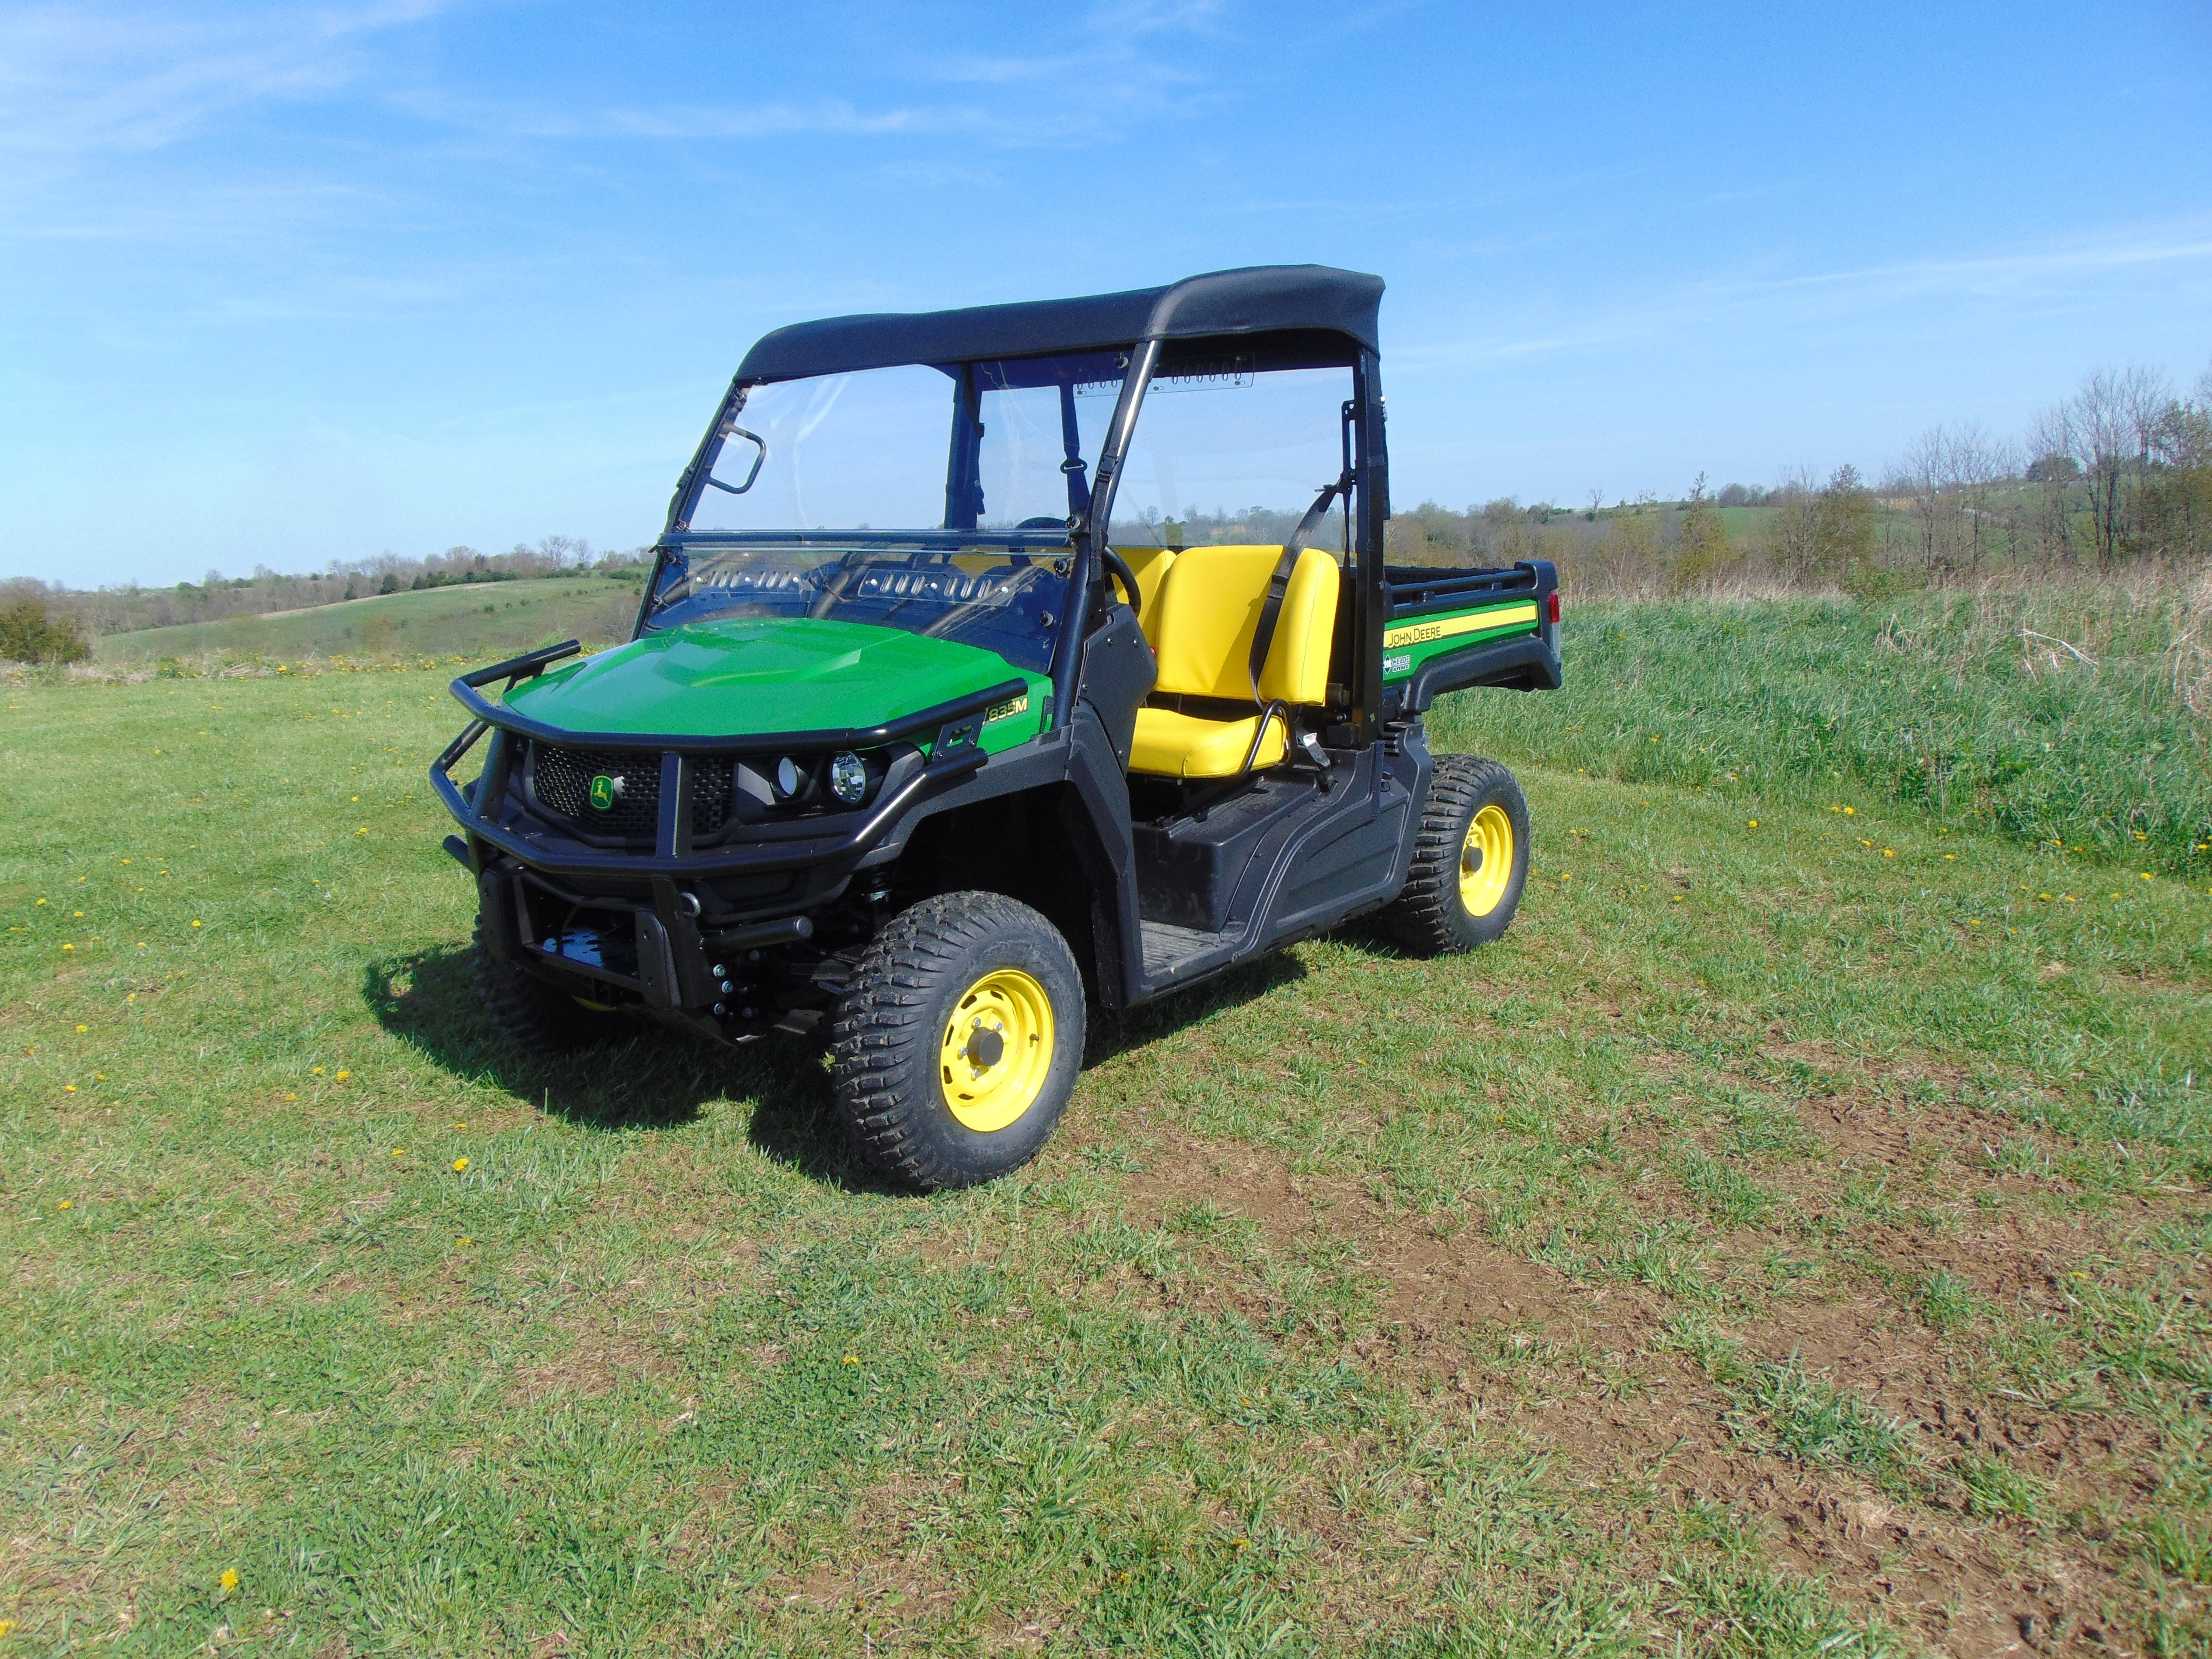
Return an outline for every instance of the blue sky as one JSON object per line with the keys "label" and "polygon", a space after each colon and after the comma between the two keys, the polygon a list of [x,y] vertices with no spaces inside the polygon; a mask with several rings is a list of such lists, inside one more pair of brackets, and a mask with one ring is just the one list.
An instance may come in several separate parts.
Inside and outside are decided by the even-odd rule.
{"label": "blue sky", "polygon": [[1880,467],[1929,423],[1968,417],[2009,432],[2094,366],[2145,361],[2191,382],[2212,362],[2212,12],[2201,4],[1577,7],[1121,0],[1091,6],[337,4],[319,8],[0,9],[0,570],[88,585],[529,540],[556,532],[629,547],[657,532],[672,481],[745,345],[772,325],[844,310],[923,308],[1139,286],[1224,265],[1310,259],[1380,272],[1398,499],[1680,495],[1697,472],[1763,483],[1796,465]]}

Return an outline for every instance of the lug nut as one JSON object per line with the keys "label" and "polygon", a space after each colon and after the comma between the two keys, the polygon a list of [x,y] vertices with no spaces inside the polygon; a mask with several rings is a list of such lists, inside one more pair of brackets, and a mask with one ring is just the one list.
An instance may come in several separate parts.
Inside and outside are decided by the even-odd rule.
{"label": "lug nut", "polygon": [[734,988],[733,981],[725,981],[720,983],[720,988],[726,994],[732,992]]}
{"label": "lug nut", "polygon": [[728,1010],[726,1005],[719,1002],[714,1006],[713,1012],[717,1018],[726,1017]]}
{"label": "lug nut", "polygon": [[713,976],[719,980],[725,976],[727,972],[726,965],[720,963],[713,964],[711,971]]}

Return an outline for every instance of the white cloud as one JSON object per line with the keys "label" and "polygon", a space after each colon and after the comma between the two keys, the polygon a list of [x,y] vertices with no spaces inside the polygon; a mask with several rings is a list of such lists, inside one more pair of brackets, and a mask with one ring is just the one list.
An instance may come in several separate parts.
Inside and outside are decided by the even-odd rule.
{"label": "white cloud", "polygon": [[363,70],[362,41],[379,31],[421,21],[437,9],[436,0],[387,0],[387,3],[311,11],[271,9],[211,15],[164,9],[135,11],[47,6],[18,9],[0,20],[0,154],[58,161],[99,152],[144,152],[173,143],[217,112],[266,100],[311,97],[343,87]]}
{"label": "white cloud", "polygon": [[1947,305],[1969,305],[1986,316],[1994,311],[2033,313],[2088,303],[2110,307],[2122,289],[2145,277],[2168,281],[2197,267],[2212,273],[2212,222],[2200,219],[1971,258],[1928,258],[1832,271],[1759,278],[1716,277],[1680,284],[1645,299],[1592,311],[1567,327],[1548,326],[1534,316],[1401,355],[1405,368],[1424,369],[1574,354],[1668,341],[1782,338],[1787,331],[1863,319],[1909,306],[1921,327],[1938,325]]}

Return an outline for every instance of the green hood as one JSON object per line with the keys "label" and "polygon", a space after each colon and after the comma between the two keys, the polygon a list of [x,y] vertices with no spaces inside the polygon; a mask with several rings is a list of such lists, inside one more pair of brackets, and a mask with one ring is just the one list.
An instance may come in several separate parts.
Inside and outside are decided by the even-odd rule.
{"label": "green hood", "polygon": [[719,620],[690,624],[589,657],[517,687],[506,701],[535,720],[574,732],[679,736],[762,735],[876,726],[1017,678],[1029,684],[1028,707],[993,720],[986,728],[984,747],[996,750],[1036,733],[1046,680],[1018,672],[996,653],[974,647],[867,624],[799,617]]}

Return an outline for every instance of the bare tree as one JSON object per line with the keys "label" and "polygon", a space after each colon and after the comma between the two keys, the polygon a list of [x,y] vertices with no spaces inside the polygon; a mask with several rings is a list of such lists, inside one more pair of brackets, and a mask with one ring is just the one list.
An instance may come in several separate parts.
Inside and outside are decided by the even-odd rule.
{"label": "bare tree", "polygon": [[2088,497],[2092,544],[2100,562],[2109,568],[2118,557],[2131,530],[2126,503],[2131,481],[2143,473],[2162,412],[2173,400],[2169,385],[2158,372],[2136,364],[2123,371],[2097,369],[2086,377],[2077,392],[2062,409],[2068,441],[2063,451],[2080,463]]}
{"label": "bare tree", "polygon": [[1969,574],[1977,580],[1980,573],[1990,505],[1996,486],[2012,476],[2018,464],[2010,446],[1990,437],[1977,422],[1967,422],[1952,429],[1947,442],[1945,471],[1950,488],[1954,490],[1970,526]]}

